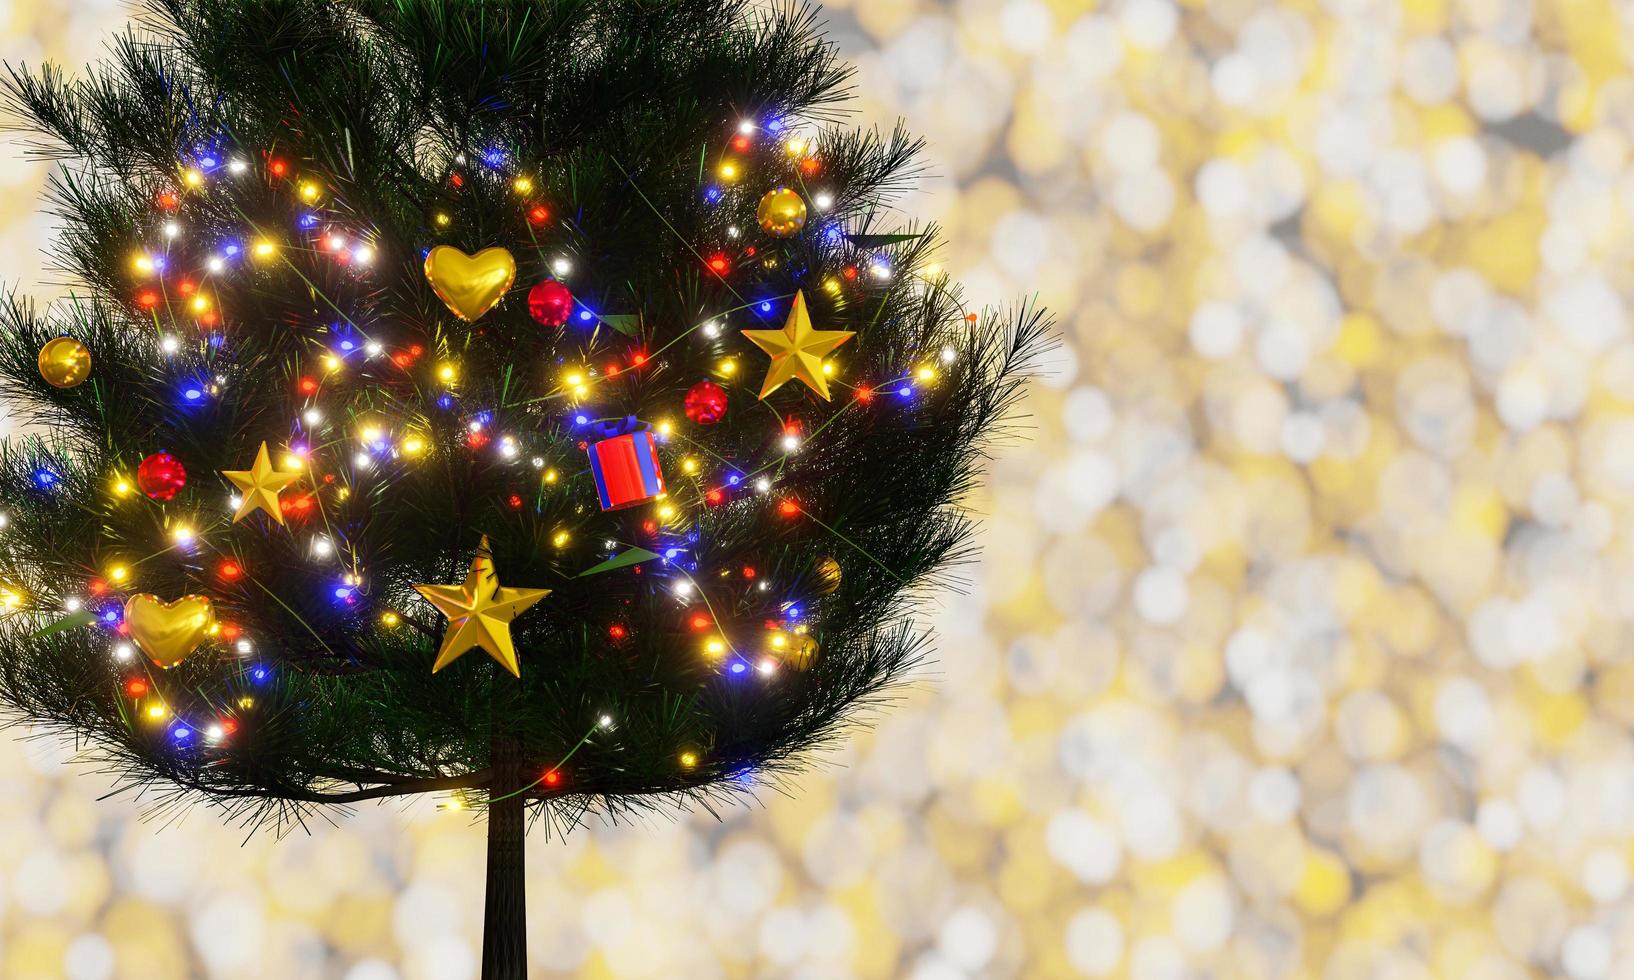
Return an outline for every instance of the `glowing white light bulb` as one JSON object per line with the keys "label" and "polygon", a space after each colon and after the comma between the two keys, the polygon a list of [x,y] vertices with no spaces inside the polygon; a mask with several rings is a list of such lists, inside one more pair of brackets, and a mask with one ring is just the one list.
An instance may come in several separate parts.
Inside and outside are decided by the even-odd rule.
{"label": "glowing white light bulb", "polygon": [[787,452],[795,452],[799,447],[800,441],[798,436],[792,433],[784,434],[782,441],[783,449]]}
{"label": "glowing white light bulb", "polygon": [[206,738],[212,742],[221,740],[224,736],[225,732],[221,725],[217,724],[212,724],[206,728],[205,733]]}
{"label": "glowing white light bulb", "polygon": [[952,364],[956,359],[957,355],[955,349],[950,346],[944,346],[940,352],[940,359],[945,364]]}
{"label": "glowing white light bulb", "polygon": [[570,260],[565,257],[558,257],[552,261],[551,266],[552,271],[557,277],[565,276],[571,272],[572,268],[572,264]]}
{"label": "glowing white light bulb", "polygon": [[726,231],[729,238],[735,239],[741,236],[741,229],[737,226],[733,225],[728,227]]}
{"label": "glowing white light bulb", "polygon": [[693,590],[693,586],[690,580],[684,580],[677,581],[673,587],[673,591],[680,596],[689,596]]}
{"label": "glowing white light bulb", "polygon": [[816,194],[813,198],[813,202],[819,210],[826,210],[834,204],[832,196],[825,192]]}
{"label": "glowing white light bulb", "polygon": [[368,246],[360,246],[352,252],[353,261],[361,265],[366,265],[370,263],[374,256],[374,252],[372,248]]}
{"label": "glowing white light bulb", "polygon": [[181,230],[180,225],[173,221],[165,223],[162,228],[163,234],[168,238],[175,238],[180,234]]}
{"label": "glowing white light bulb", "polygon": [[365,353],[370,357],[379,356],[383,351],[383,345],[376,341],[370,341],[365,344]]}
{"label": "glowing white light bulb", "polygon": [[602,728],[608,728],[612,726],[613,722],[613,718],[609,715],[603,714],[599,720],[599,726]]}
{"label": "glowing white light bulb", "polygon": [[248,165],[243,159],[234,159],[228,162],[227,168],[231,174],[242,174],[248,169]]}
{"label": "glowing white light bulb", "polygon": [[753,485],[755,490],[761,493],[765,493],[769,491],[771,486],[769,479],[765,477],[760,477],[755,480]]}
{"label": "glowing white light bulb", "polygon": [[706,337],[712,339],[718,337],[721,331],[720,325],[718,321],[709,321],[702,327],[702,331]]}
{"label": "glowing white light bulb", "polygon": [[317,557],[323,558],[330,556],[333,552],[333,544],[329,538],[325,536],[319,536],[313,539],[311,547],[312,553]]}
{"label": "glowing white light bulb", "polygon": [[206,264],[209,271],[213,273],[218,273],[224,270],[226,264],[224,259],[219,256],[213,256],[208,259]]}
{"label": "glowing white light bulb", "polygon": [[738,133],[745,135],[749,135],[753,133],[757,127],[756,123],[750,119],[743,119],[738,125]]}
{"label": "glowing white light bulb", "polygon": [[179,339],[172,335],[166,335],[161,340],[160,345],[163,352],[167,354],[174,354],[179,350],[180,344]]}
{"label": "glowing white light bulb", "polygon": [[239,654],[247,655],[253,652],[253,646],[248,639],[239,639],[234,647]]}
{"label": "glowing white light bulb", "polygon": [[372,464],[372,460],[368,453],[360,451],[354,455],[354,463],[357,468],[362,469],[368,469]]}
{"label": "glowing white light bulb", "polygon": [[134,650],[130,643],[122,642],[115,645],[113,649],[113,654],[116,659],[122,661],[128,660],[133,656]]}
{"label": "glowing white light bulb", "polygon": [[313,426],[319,423],[322,419],[322,414],[317,408],[313,407],[303,411],[302,416],[303,422],[308,426]]}

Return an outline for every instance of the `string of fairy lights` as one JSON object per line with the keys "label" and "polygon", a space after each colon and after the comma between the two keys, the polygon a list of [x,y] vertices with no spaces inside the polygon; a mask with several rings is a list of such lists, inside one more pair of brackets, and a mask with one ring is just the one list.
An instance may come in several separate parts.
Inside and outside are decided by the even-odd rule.
{"label": "string of fairy lights", "polygon": [[[162,672],[210,641],[228,646],[250,688],[273,675],[253,639],[199,594],[167,600],[134,592],[142,565],[171,553],[215,556],[206,575],[222,586],[256,585],[273,600],[276,593],[216,541],[256,513],[305,537],[309,561],[338,568],[331,587],[335,602],[371,609],[382,630],[402,627],[406,613],[368,600],[366,557],[332,521],[324,498],[345,502],[363,480],[389,480],[439,451],[424,411],[463,411],[465,451],[536,471],[534,495],[512,494],[505,503],[521,511],[584,476],[583,466],[530,446],[530,431],[504,429],[495,411],[463,406],[459,360],[373,334],[315,283],[300,264],[316,257],[365,278],[381,253],[375,231],[326,204],[333,194],[323,174],[304,173],[276,153],[251,159],[199,153],[183,163],[177,187],[158,195],[154,228],[130,256],[131,304],[151,320],[163,355],[179,365],[177,399],[183,408],[221,397],[227,378],[187,366],[192,351],[223,346],[231,310],[222,309],[216,286],[245,267],[281,267],[298,275],[336,319],[311,335],[312,359],[297,379],[288,439],[275,449],[262,442],[250,468],[222,473],[233,488],[222,509],[193,512],[172,504],[189,482],[184,461],[165,451],[149,454],[134,472],[110,472],[107,487],[113,500],[164,507],[165,546],[142,557],[107,557],[79,595],[31,603],[20,587],[0,584],[0,611],[59,609],[70,616],[46,629],[93,624],[110,632],[130,718],[165,725],[175,743],[224,744],[256,701],[246,694],[211,719],[178,717],[161,691]],[[892,576],[895,572],[777,489],[777,478],[805,445],[845,415],[893,396],[908,403],[958,360],[950,346],[906,364],[898,377],[858,383],[842,380],[834,354],[853,335],[813,327],[802,293],[743,298],[729,279],[736,266],[757,256],[752,231],[786,239],[835,206],[815,141],[773,122],[742,121],[728,139],[701,194],[709,206],[739,208],[759,156],[791,180],[758,196],[754,225],[729,224],[724,243],[710,251],[682,241],[735,300],[647,348],[627,319],[594,311],[570,291],[576,263],[565,253],[547,258],[550,275],[528,289],[528,312],[547,329],[583,325],[612,357],[594,356],[554,372],[541,393],[502,408],[561,410],[568,429],[583,434],[603,511],[644,508],[642,542],[599,535],[602,563],[583,575],[652,561],[673,573],[665,581],[704,657],[729,677],[808,668],[820,652],[804,621],[806,597],[767,598],[776,613],[758,621],[756,643],[717,613],[699,579],[735,579],[757,594],[775,590],[752,565],[701,572],[687,555],[689,514],[748,496],[764,498],[783,519],[806,518]],[[724,353],[688,392],[677,416],[610,422],[594,415],[609,388],[659,363],[660,354],[692,338],[719,346],[732,318],[764,319],[788,309],[783,330],[743,330],[749,349]],[[449,620],[437,666],[479,646],[517,672],[507,624],[549,591],[506,589],[481,549],[463,586],[416,586]],[[796,380],[835,407],[814,427],[779,415],[761,460],[737,466],[711,450],[706,430],[728,414],[727,388],[743,379],[756,346],[772,359],[759,397]],[[222,182],[260,179],[292,191],[293,228],[263,229],[247,219],[240,235],[197,249],[182,218],[189,195],[212,194]],[[507,250],[493,247],[470,257],[446,244],[426,251],[426,274],[436,292],[460,320],[475,321],[510,292],[517,266]],[[467,166],[508,184],[534,247],[554,215],[531,175],[510,168],[510,155],[492,150],[473,159],[457,156],[447,182],[454,193],[465,186]],[[423,401],[398,417],[370,409],[337,432],[330,420],[344,418],[348,374],[365,379],[386,372],[412,383]],[[901,274],[879,250],[818,277],[815,287],[839,301],[860,280],[908,280],[929,291],[945,288],[934,267]],[[40,369],[47,382],[64,389],[80,385],[93,371],[89,350],[72,337],[58,337],[41,349]],[[833,593],[841,584],[842,564],[828,555],[813,569],[816,594]],[[573,750],[531,785],[555,786],[568,757],[614,719],[603,715]],[[550,547],[569,552],[581,529],[562,525],[549,533]],[[40,492],[57,492],[62,477],[44,465],[33,474]],[[686,746],[675,757],[682,769],[698,765],[700,751]],[[818,235],[845,236],[841,222],[819,220]],[[618,621],[605,626],[610,641],[624,640],[631,627]],[[446,209],[429,216],[438,232],[456,224]],[[675,485],[663,481],[666,468],[683,476]]]}

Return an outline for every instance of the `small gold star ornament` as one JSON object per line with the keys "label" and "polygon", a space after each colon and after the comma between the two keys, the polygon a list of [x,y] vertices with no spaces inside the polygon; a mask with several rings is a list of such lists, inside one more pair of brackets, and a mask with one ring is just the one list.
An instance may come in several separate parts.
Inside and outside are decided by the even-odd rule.
{"label": "small gold star ornament", "polygon": [[269,515],[280,525],[284,523],[278,493],[300,477],[300,473],[280,472],[272,466],[267,444],[263,441],[260,445],[254,464],[247,471],[223,471],[223,475],[237,488],[241,495],[241,502],[235,514],[234,523],[241,521],[255,511],[259,510]]}
{"label": "small gold star ornament", "polygon": [[508,588],[499,586],[487,539],[483,537],[464,582],[458,585],[414,585],[416,590],[450,621],[431,672],[436,673],[476,646],[482,648],[515,676],[520,677],[519,663],[510,632],[510,623],[530,607],[548,595],[551,590]]}
{"label": "small gold star ornament", "polygon": [[789,380],[799,379],[825,400],[830,398],[826,376],[823,371],[823,359],[854,336],[854,332],[817,330],[813,328],[802,291],[797,293],[787,321],[782,330],[744,330],[742,335],[772,357],[759,397],[762,401]]}

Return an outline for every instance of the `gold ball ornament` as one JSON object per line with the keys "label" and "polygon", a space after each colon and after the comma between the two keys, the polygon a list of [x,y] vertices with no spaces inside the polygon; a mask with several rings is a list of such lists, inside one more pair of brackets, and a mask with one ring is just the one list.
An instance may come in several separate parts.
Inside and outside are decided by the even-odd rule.
{"label": "gold ball ornament", "polygon": [[87,348],[77,340],[64,336],[49,341],[39,350],[38,369],[43,378],[54,387],[65,389],[77,386],[86,380],[91,370],[91,355]]}
{"label": "gold ball ornament", "polygon": [[799,194],[788,187],[778,187],[763,195],[757,209],[757,222],[764,232],[777,237],[789,237],[800,231],[807,219],[807,206]]}
{"label": "gold ball ornament", "polygon": [[816,638],[808,634],[796,634],[793,638],[793,647],[786,659],[788,664],[795,669],[802,671],[809,669],[814,663],[819,652],[819,647]]}
{"label": "gold ball ornament", "polygon": [[215,624],[212,602],[206,596],[188,595],[167,603],[150,593],[131,596],[125,605],[124,618],[130,636],[137,646],[157,666],[168,669],[183,660],[208,638]]}
{"label": "gold ball ornament", "polygon": [[821,558],[815,567],[818,594],[828,595],[836,591],[842,582],[843,570],[837,560],[830,556]]}

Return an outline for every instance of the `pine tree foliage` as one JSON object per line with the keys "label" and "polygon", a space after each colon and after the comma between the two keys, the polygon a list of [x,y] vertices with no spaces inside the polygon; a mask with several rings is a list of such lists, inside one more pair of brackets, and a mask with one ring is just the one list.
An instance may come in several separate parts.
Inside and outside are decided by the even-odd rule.
{"label": "pine tree foliage", "polygon": [[[432,791],[487,792],[492,738],[519,738],[531,772],[555,774],[525,789],[531,804],[565,828],[587,813],[701,803],[791,769],[899,683],[926,652],[927,638],[905,615],[968,550],[972,520],[960,507],[1049,335],[1035,307],[972,315],[954,285],[930,271],[935,229],[893,226],[889,203],[917,174],[912,136],[845,129],[841,114],[851,80],[809,7],[715,0],[150,0],[143,17],[87,74],[11,67],[5,92],[39,150],[61,161],[50,195],[62,227],[52,252],[73,294],[45,311],[13,299],[0,311],[0,396],[44,436],[12,440],[0,455],[0,699],[34,725],[70,734],[121,782],[163,804],[206,799],[251,824],[291,825],[322,805]],[[478,651],[431,673],[444,622],[411,586],[460,581],[485,535],[503,584],[554,590],[511,627],[522,659],[519,681]],[[670,430],[659,450],[674,514],[664,521],[651,506],[602,513],[587,468],[585,422],[631,416]],[[170,670],[115,655],[125,597],[208,595],[227,631]],[[780,327],[800,289],[818,329],[857,331],[833,358],[835,398],[825,403],[799,382],[757,398],[766,359],[738,331]],[[425,280],[423,254],[436,244],[511,250],[520,272],[506,300],[472,324],[452,316]],[[260,443],[310,456],[284,527],[258,515],[235,525],[221,471],[247,469]],[[188,484],[169,502],[117,490],[147,455],[163,450],[185,463]],[[43,381],[35,357],[57,335],[82,341],[94,360],[86,383],[61,390]],[[755,225],[759,196],[787,183],[812,206],[801,233],[776,239]],[[555,329],[528,315],[527,288],[561,273],[583,314]],[[704,378],[728,388],[729,414],[714,426],[689,423],[681,399]],[[815,637],[814,660],[763,673],[769,635]],[[581,573],[635,547],[661,557],[599,574]],[[818,569],[832,556],[844,572],[831,594]],[[95,621],[63,620],[77,602]]]}

